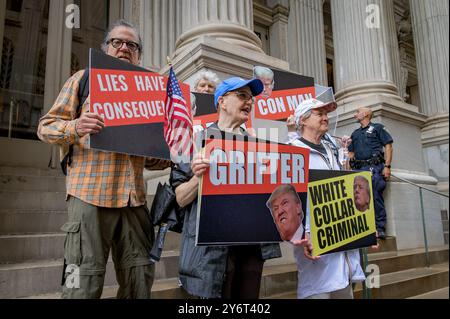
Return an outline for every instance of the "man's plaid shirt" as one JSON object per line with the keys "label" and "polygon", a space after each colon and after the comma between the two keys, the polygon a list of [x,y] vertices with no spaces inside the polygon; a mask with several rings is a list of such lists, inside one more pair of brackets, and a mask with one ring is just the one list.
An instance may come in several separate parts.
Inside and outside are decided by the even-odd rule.
{"label": "man's plaid shirt", "polygon": [[[145,162],[144,157],[109,152],[104,152],[87,148],[89,135],[80,138],[75,130],[76,116],[76,109],[78,105],[78,93],[79,83],[85,71],[79,71],[67,80],[55,103],[47,114],[41,118],[38,130],[38,136],[43,142],[61,145],[60,159],[64,158],[69,149],[69,145],[73,144],[72,164],[68,167],[66,180],[67,196],[71,195],[96,206],[115,208],[129,206],[137,206],[144,205],[146,200],[143,173]],[[82,107],[82,113],[89,111],[89,96]]]}

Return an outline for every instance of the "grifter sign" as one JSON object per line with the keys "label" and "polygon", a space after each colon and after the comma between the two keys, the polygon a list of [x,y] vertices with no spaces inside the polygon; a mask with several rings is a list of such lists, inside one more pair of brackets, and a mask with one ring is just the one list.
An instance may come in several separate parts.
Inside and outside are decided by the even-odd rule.
{"label": "grifter sign", "polygon": [[200,182],[199,193],[197,240],[197,245],[214,245],[252,243],[265,243],[280,242],[281,239],[270,210],[266,205],[267,201],[274,190],[282,184],[291,184],[297,193],[306,193],[308,181],[309,149],[265,141],[246,136],[225,133],[211,128],[206,131],[203,150],[205,158],[210,159],[210,167],[203,176]]}

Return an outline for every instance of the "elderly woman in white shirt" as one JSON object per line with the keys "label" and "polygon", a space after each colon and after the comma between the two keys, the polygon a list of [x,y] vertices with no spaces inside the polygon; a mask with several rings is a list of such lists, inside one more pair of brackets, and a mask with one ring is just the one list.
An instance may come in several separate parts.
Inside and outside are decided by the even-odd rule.
{"label": "elderly woman in white shirt", "polygon": [[[307,244],[294,245],[294,253],[298,268],[298,285],[297,294],[299,299],[353,299],[352,283],[365,280],[365,276],[360,264],[359,250],[355,250],[333,253],[317,257],[312,257],[312,246],[310,240],[310,219],[309,208],[307,203],[306,216],[306,224],[305,228]],[[332,170],[342,170],[338,157],[338,150],[332,138],[327,134],[328,128],[328,113],[334,110],[336,106],[335,102],[325,103],[315,99],[308,99],[299,104],[295,111],[295,115],[290,117],[287,122],[289,132],[288,136],[290,144],[310,149],[309,169]]]}

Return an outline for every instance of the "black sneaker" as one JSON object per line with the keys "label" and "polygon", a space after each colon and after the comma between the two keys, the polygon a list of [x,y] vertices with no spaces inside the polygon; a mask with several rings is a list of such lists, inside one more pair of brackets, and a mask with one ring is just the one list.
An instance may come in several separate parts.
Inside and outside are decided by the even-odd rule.
{"label": "black sneaker", "polygon": [[384,231],[380,230],[378,230],[377,233],[378,233],[377,238],[382,239],[382,240],[386,239],[386,235]]}

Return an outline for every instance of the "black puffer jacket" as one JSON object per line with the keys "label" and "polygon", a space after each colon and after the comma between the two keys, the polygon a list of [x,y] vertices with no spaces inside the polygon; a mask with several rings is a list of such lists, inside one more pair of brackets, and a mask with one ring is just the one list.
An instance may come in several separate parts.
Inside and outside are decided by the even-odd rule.
{"label": "black puffer jacket", "polygon": [[[227,246],[196,246],[197,206],[197,198],[192,203],[185,208],[185,216],[182,234],[179,265],[179,276],[182,286],[189,294],[205,298],[220,298],[222,290],[226,268],[228,250]],[[180,163],[174,166],[171,171],[170,182],[174,189],[180,185],[188,181],[193,177],[193,173],[189,164]],[[279,244],[261,244],[261,256],[263,260],[281,257],[281,252]]]}

